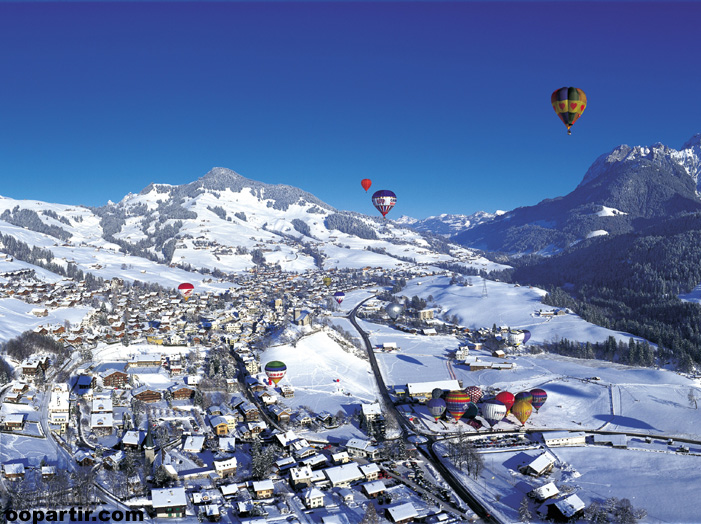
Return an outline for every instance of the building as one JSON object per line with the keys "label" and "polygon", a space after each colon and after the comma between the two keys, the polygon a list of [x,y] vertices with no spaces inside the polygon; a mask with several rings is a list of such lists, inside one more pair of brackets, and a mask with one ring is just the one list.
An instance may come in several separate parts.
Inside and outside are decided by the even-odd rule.
{"label": "building", "polygon": [[550,482],[546,484],[535,489],[527,494],[538,501],[543,501],[559,495],[560,493],[554,482]]}
{"label": "building", "polygon": [[304,490],[301,495],[307,508],[311,509],[325,506],[324,505],[324,495],[322,491],[315,487],[311,487]]}
{"label": "building", "polygon": [[290,484],[293,489],[298,489],[311,486],[312,482],[313,475],[311,467],[307,465],[295,467],[290,468]]}
{"label": "building", "polygon": [[383,416],[379,402],[369,404],[361,404],[361,423],[366,427],[368,435],[375,438],[383,438],[385,435],[386,426],[384,416]]}
{"label": "building", "polygon": [[382,494],[386,491],[386,487],[383,481],[379,480],[365,483],[362,486],[363,493],[369,498],[377,498],[381,494]]}
{"label": "building", "polygon": [[537,477],[552,471],[555,461],[553,457],[547,452],[542,454],[521,468],[521,473]]}
{"label": "building", "polygon": [[323,471],[327,478],[331,483],[333,487],[349,487],[351,483],[363,480],[364,476],[356,463],[352,462],[346,464],[325,469]]}
{"label": "building", "polygon": [[21,463],[14,463],[12,464],[3,464],[2,468],[4,478],[12,481],[24,479],[25,473],[25,466]]}
{"label": "building", "polygon": [[225,477],[235,475],[237,470],[237,461],[236,457],[232,457],[227,459],[215,460],[213,462],[215,470],[219,475],[221,477]]}
{"label": "building", "polygon": [[359,457],[371,460],[376,460],[379,455],[379,448],[375,446],[369,441],[357,438],[352,438],[346,444],[346,450],[351,457]]}
{"label": "building", "polygon": [[3,426],[5,430],[20,431],[24,429],[25,419],[26,413],[15,413],[6,415],[3,421]]}
{"label": "building", "polygon": [[133,397],[145,403],[151,403],[160,401],[163,398],[160,392],[151,388],[147,386],[141,386],[132,392]]}
{"label": "building", "polygon": [[152,506],[156,514],[157,518],[179,518],[184,517],[187,506],[187,500],[184,487],[172,487],[174,488],[155,489],[151,491]]}
{"label": "building", "polygon": [[586,437],[584,432],[554,431],[552,432],[542,433],[545,445],[549,447],[580,446],[584,446],[586,442]]}
{"label": "building", "polygon": [[117,370],[106,370],[100,374],[101,378],[102,378],[103,386],[108,387],[119,388],[123,388],[128,382],[129,377],[127,373]]}
{"label": "building", "polygon": [[583,514],[585,507],[585,503],[576,495],[574,494],[567,497],[547,506],[548,510],[547,517],[557,521],[571,521],[579,517]]}
{"label": "building", "polygon": [[167,390],[170,392],[172,400],[189,400],[194,396],[195,390],[194,388],[186,385],[177,385],[177,384],[172,386]]}
{"label": "building", "polygon": [[422,402],[429,400],[431,397],[432,391],[437,388],[444,390],[450,391],[462,389],[461,383],[457,380],[446,380],[442,381],[421,382],[413,383],[407,383],[407,394],[413,399]]}
{"label": "building", "polygon": [[255,481],[251,484],[256,498],[259,499],[264,499],[269,498],[273,495],[274,489],[274,485],[272,480],[264,480],[260,481]]}
{"label": "building", "polygon": [[413,521],[418,517],[418,513],[411,502],[404,503],[385,509],[385,517],[392,522],[396,524],[405,524]]}

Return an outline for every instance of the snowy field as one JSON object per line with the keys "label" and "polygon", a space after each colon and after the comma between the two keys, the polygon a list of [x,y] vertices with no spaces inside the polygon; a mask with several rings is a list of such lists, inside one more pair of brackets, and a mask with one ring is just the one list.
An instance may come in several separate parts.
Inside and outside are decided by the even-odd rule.
{"label": "snowy field", "polygon": [[39,326],[63,325],[67,319],[72,325],[79,324],[85,316],[94,309],[86,306],[81,306],[70,308],[60,308],[53,310],[49,310],[49,315],[45,317],[38,317],[32,314],[31,310],[39,306],[31,304],[13,298],[0,299],[0,342],[4,342],[18,336],[26,331],[34,329]]}

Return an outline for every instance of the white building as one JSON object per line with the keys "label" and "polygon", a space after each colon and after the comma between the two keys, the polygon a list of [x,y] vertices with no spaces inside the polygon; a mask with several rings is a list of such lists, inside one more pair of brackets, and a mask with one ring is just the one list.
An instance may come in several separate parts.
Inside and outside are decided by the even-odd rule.
{"label": "white building", "polygon": [[542,433],[544,442],[549,447],[581,446],[584,446],[586,442],[586,437],[584,432],[555,431],[553,432]]}

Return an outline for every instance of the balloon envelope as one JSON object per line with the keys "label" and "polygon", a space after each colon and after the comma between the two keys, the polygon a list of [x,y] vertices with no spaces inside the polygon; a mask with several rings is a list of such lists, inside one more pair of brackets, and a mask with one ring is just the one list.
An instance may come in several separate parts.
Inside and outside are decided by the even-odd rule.
{"label": "balloon envelope", "polygon": [[432,397],[433,399],[437,398],[441,398],[443,394],[443,389],[439,388],[434,388],[432,391]]}
{"label": "balloon envelope", "polygon": [[448,393],[448,394],[445,398],[446,408],[449,414],[454,417],[456,424],[465,412],[470,401],[469,396],[463,390],[456,390]]}
{"label": "balloon envelope", "polygon": [[482,414],[484,418],[488,421],[491,426],[493,426],[500,421],[506,416],[507,410],[506,406],[501,402],[497,400],[491,400],[482,404]]}
{"label": "balloon envelope", "polygon": [[[515,396],[515,401],[517,402],[521,400],[524,400],[530,403],[531,402],[533,397],[531,393],[526,391],[518,392]],[[512,413],[513,411],[513,406],[512,408]]]}
{"label": "balloon envelope", "polygon": [[373,194],[372,198],[372,202],[375,207],[381,213],[384,218],[387,214],[395,205],[397,199],[395,193],[389,190],[379,190]]}
{"label": "balloon envelope", "polygon": [[336,292],[335,294],[334,292],[334,297],[338,304],[341,304],[345,296],[346,295],[342,292]]}
{"label": "balloon envelope", "polygon": [[543,405],[547,399],[547,393],[542,389],[537,388],[530,391],[531,396],[532,394],[532,399],[531,403],[533,407],[537,413]]}
{"label": "balloon envelope", "polygon": [[524,338],[522,344],[524,344],[525,345],[531,337],[531,332],[528,330],[523,330],[524,336]]}
{"label": "balloon envelope", "polygon": [[330,277],[324,277],[323,280],[323,282],[327,287],[331,285],[332,283],[332,278]]}
{"label": "balloon envelope", "polygon": [[566,126],[569,134],[571,134],[570,129],[582,114],[587,104],[587,99],[585,93],[580,89],[573,87],[563,87],[554,91],[551,96],[551,103],[557,115]]}
{"label": "balloon envelope", "polygon": [[480,401],[483,395],[482,390],[477,386],[469,386],[466,390],[466,391],[470,397],[470,400],[474,403],[476,403]]}
{"label": "balloon envelope", "polygon": [[190,283],[183,283],[178,286],[178,290],[181,295],[185,300],[189,299],[192,294],[194,290],[194,285]]}
{"label": "balloon envelope", "polygon": [[473,402],[469,402],[467,406],[465,411],[464,416],[470,419],[472,419],[476,417],[479,413],[479,409],[477,405]]}
{"label": "balloon envelope", "polygon": [[511,409],[512,414],[524,425],[527,420],[530,416],[533,410],[531,403],[525,400],[517,400],[514,404]]}
{"label": "balloon envelope", "polygon": [[369,179],[362,179],[361,181],[361,185],[366,192],[368,191],[372,184],[372,181]]}
{"label": "balloon envelope", "polygon": [[265,365],[264,370],[269,379],[273,381],[275,385],[285,376],[287,368],[283,362],[279,361],[270,361]]}
{"label": "balloon envelope", "polygon": [[506,406],[508,412],[514,404],[515,400],[515,396],[511,393],[507,391],[503,391],[498,394],[495,398]]}
{"label": "balloon envelope", "polygon": [[446,410],[446,402],[441,398],[433,398],[428,401],[427,405],[428,409],[431,414],[437,421],[443,414]]}
{"label": "balloon envelope", "polygon": [[392,320],[396,320],[400,316],[404,309],[402,305],[395,303],[393,303],[386,306],[385,310],[388,315]]}

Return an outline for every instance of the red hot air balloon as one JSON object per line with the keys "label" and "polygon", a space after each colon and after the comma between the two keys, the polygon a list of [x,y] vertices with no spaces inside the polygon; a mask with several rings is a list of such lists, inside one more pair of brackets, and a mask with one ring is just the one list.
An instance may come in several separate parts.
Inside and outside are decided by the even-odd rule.
{"label": "red hot air balloon", "polygon": [[393,208],[396,203],[397,199],[395,193],[389,190],[379,190],[373,194],[372,198],[372,202],[374,206],[378,209],[384,218],[386,218],[387,213]]}
{"label": "red hot air balloon", "polygon": [[532,399],[531,403],[533,407],[537,413],[543,405],[547,399],[547,393],[542,389],[537,388],[530,391],[531,396],[532,394]]}
{"label": "red hot air balloon", "polygon": [[469,386],[466,390],[466,391],[470,397],[471,401],[476,404],[480,401],[483,395],[482,390],[477,386]]}
{"label": "red hot air balloon", "polygon": [[185,300],[186,301],[189,299],[192,294],[194,290],[194,286],[190,283],[183,283],[178,286],[178,290],[181,295]]}
{"label": "red hot air balloon", "polygon": [[510,411],[515,401],[515,396],[511,393],[507,391],[503,391],[498,394],[495,398],[506,406],[508,412]]}
{"label": "red hot air balloon", "polygon": [[455,423],[457,423],[467,409],[470,399],[466,392],[460,390],[456,390],[448,393],[445,399],[446,407],[448,412],[454,419]]}
{"label": "red hot air balloon", "polygon": [[372,184],[372,182],[371,180],[366,178],[361,180],[361,185],[366,192],[368,191]]}

